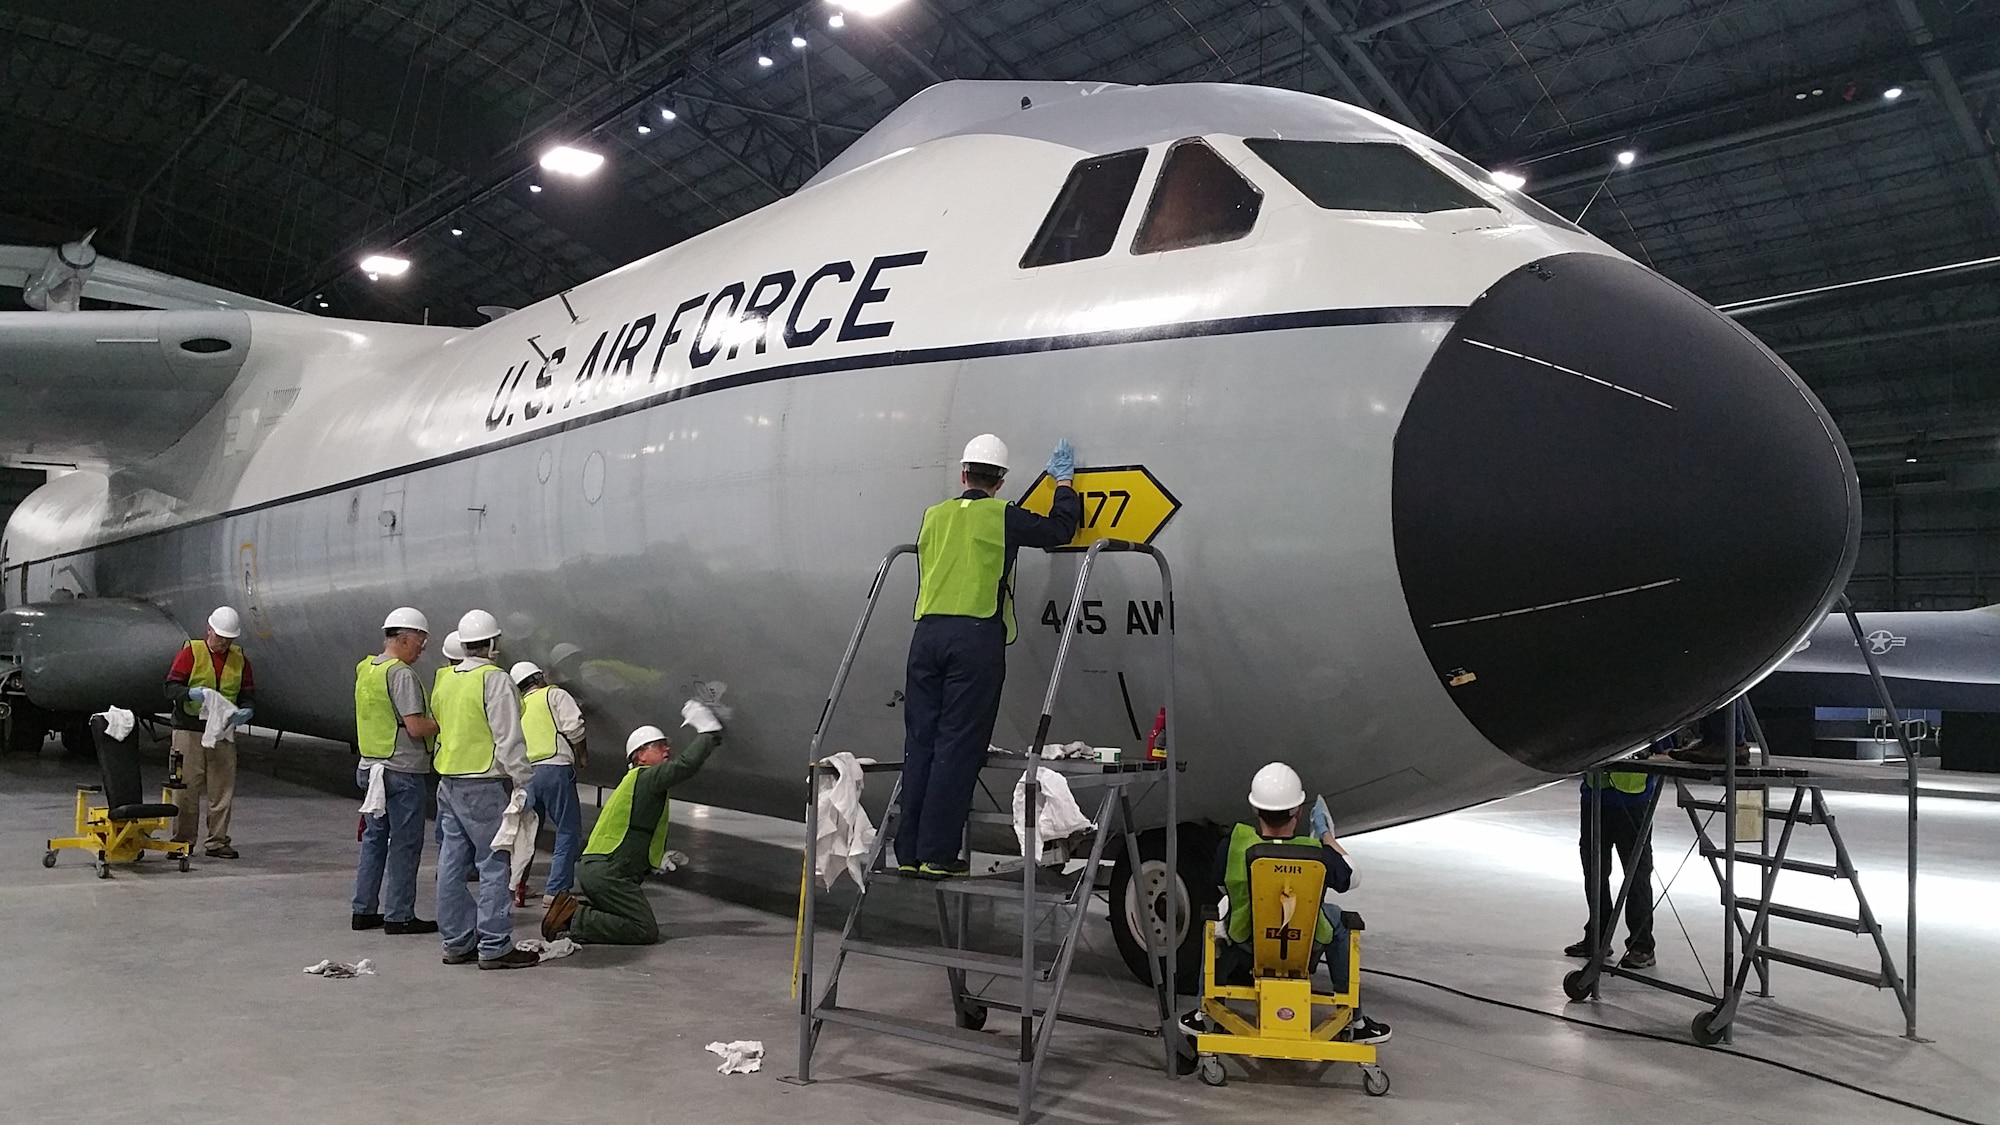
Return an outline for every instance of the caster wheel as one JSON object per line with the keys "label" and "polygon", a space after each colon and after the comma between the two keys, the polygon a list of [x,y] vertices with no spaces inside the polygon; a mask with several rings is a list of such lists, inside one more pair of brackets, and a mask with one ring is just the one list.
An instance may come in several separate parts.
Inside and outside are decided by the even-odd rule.
{"label": "caster wheel", "polygon": [[178,870],[182,873],[187,873],[190,869],[190,863],[187,857],[183,856],[178,859]]}
{"label": "caster wheel", "polygon": [[1577,969],[1566,973],[1562,982],[1563,991],[1571,1001],[1581,1002],[1590,998],[1593,982],[1587,978],[1587,970]]}
{"label": "caster wheel", "polygon": [[1197,1073],[1200,1080],[1205,1084],[1212,1087],[1220,1087],[1226,1084],[1227,1076],[1219,1057],[1213,1054],[1203,1054],[1199,1059],[1197,1066]]}
{"label": "caster wheel", "polygon": [[1704,1046],[1710,1046],[1718,1044],[1727,1036],[1727,1024],[1719,1028],[1710,1026],[1717,1013],[1713,1010],[1697,1014],[1691,1022],[1691,1033],[1695,1042]]}
{"label": "caster wheel", "polygon": [[982,1031],[986,1023],[988,1011],[983,1005],[968,1005],[956,1018],[957,1025],[962,1029],[974,1031]]}
{"label": "caster wheel", "polygon": [[1363,1090],[1370,1097],[1381,1097],[1389,1092],[1391,1085],[1388,1074],[1378,1066],[1363,1066]]}
{"label": "caster wheel", "polygon": [[54,850],[48,850],[42,858],[42,865],[46,868],[52,868],[57,864],[58,853]]}
{"label": "caster wheel", "polygon": [[99,879],[109,879],[111,875],[108,864],[102,863],[97,865],[96,874]]}

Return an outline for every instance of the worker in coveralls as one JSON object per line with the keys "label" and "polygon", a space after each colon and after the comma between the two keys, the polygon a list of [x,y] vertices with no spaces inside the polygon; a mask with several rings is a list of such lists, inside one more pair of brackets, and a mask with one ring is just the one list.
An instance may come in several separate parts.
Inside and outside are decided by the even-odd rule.
{"label": "worker in coveralls", "polygon": [[709,706],[690,699],[682,708],[684,723],[698,732],[687,750],[676,755],[666,734],[653,725],[637,728],[627,740],[628,772],[600,812],[575,874],[583,900],[565,889],[552,897],[540,928],[545,940],[553,941],[566,934],[578,943],[637,945],[657,943],[659,926],[641,885],[646,875],[662,863],[668,830],[670,790],[695,774],[722,741],[722,724]]}
{"label": "worker in coveralls", "polygon": [[936,880],[970,871],[961,844],[974,788],[992,738],[1005,676],[1006,647],[1016,638],[1012,574],[1019,547],[1057,548],[1071,542],[1082,519],[1082,503],[1073,487],[1074,453],[1067,439],[1059,442],[1046,466],[1057,487],[1048,517],[996,498],[1008,469],[1009,451],[997,436],[984,433],[967,444],[962,460],[963,494],[926,510],[917,544],[920,574],[905,693],[906,740],[895,847],[900,873]]}

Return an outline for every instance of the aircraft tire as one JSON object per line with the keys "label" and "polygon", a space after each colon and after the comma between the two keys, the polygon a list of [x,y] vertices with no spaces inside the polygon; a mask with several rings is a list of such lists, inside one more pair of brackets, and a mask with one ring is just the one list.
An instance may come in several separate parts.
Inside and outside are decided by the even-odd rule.
{"label": "aircraft tire", "polygon": [[[1192,907],[1177,951],[1176,988],[1183,995],[1197,990],[1200,981],[1202,946],[1199,925],[1193,924],[1202,907],[1215,901],[1215,893],[1205,878],[1187,879],[1190,870],[1206,871],[1212,860],[1216,840],[1209,826],[1184,822],[1178,829],[1178,856],[1181,878],[1177,896]],[[1156,881],[1163,873],[1165,845],[1164,829],[1153,829],[1139,834],[1140,864],[1121,862],[1114,867],[1109,892],[1111,926],[1121,956],[1137,981],[1150,985],[1151,977],[1146,942],[1134,932],[1133,921],[1139,916],[1138,889],[1133,886],[1134,870],[1149,870]],[[1164,917],[1161,889],[1154,885],[1152,906],[1155,917]]]}

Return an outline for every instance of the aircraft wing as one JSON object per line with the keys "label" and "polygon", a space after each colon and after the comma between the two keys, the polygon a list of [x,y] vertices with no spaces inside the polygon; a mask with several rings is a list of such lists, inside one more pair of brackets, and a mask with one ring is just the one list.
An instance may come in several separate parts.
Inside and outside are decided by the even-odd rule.
{"label": "aircraft wing", "polygon": [[[305,315],[299,310],[92,253],[82,284],[83,296],[149,309],[236,309]],[[59,252],[48,247],[0,245],[0,286],[25,288],[51,268]]]}
{"label": "aircraft wing", "polygon": [[70,313],[0,313],[0,455],[58,461],[99,460],[128,463],[158,454],[172,444],[220,399],[248,357],[251,317],[240,311],[82,311]]}

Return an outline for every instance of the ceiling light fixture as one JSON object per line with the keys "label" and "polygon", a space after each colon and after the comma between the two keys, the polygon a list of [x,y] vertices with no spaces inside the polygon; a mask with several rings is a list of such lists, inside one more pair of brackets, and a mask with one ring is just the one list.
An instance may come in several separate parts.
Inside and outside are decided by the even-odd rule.
{"label": "ceiling light fixture", "polygon": [[1906,457],[1905,463],[1910,464],[1914,464],[1919,460],[1915,457]]}
{"label": "ceiling light fixture", "polygon": [[360,268],[371,276],[371,280],[381,276],[397,277],[405,273],[410,265],[409,260],[385,255],[371,255],[362,259],[359,264]]}
{"label": "ceiling light fixture", "polygon": [[827,23],[829,27],[836,30],[843,28],[845,25],[845,21],[843,13],[836,11],[829,16]]}
{"label": "ceiling light fixture", "polygon": [[1518,173],[1506,171],[1498,171],[1490,173],[1492,181],[1507,191],[1519,191],[1523,189],[1527,181],[1526,177]]}
{"label": "ceiling light fixture", "polygon": [[1617,153],[1616,158],[1617,164],[1622,167],[1629,167],[1636,161],[1637,155],[1635,151],[1631,150],[1625,150]]}
{"label": "ceiling light fixture", "polygon": [[545,152],[540,158],[539,163],[541,167],[556,173],[580,178],[594,174],[606,161],[601,154],[563,145],[559,145]]}
{"label": "ceiling light fixture", "polygon": [[795,31],[793,31],[790,37],[790,45],[796,49],[803,50],[808,46],[808,42],[804,36]]}
{"label": "ceiling light fixture", "polygon": [[652,131],[651,127],[647,125],[642,124],[637,127],[637,132],[641,135],[649,135]]}
{"label": "ceiling light fixture", "polygon": [[875,18],[900,6],[906,0],[831,0],[834,6],[866,18]]}
{"label": "ceiling light fixture", "polygon": [[454,237],[462,237],[464,233],[463,228],[455,227],[450,228],[450,234]]}
{"label": "ceiling light fixture", "polygon": [[670,108],[662,108],[660,112],[662,119],[666,121],[671,122],[677,119],[677,115],[674,109]]}
{"label": "ceiling light fixture", "polygon": [[318,308],[325,309],[329,307],[328,302],[321,300],[317,302]]}
{"label": "ceiling light fixture", "polygon": [[542,189],[541,185],[530,183],[528,190],[532,193],[541,193],[543,189]]}
{"label": "ceiling light fixture", "polygon": [[768,68],[774,66],[774,60],[770,55],[766,49],[760,48],[756,58],[757,65],[761,68]]}
{"label": "ceiling light fixture", "polygon": [[1891,101],[1899,99],[1904,93],[1904,89],[1900,86],[1893,86],[1883,91],[1882,96],[1884,100]]}

